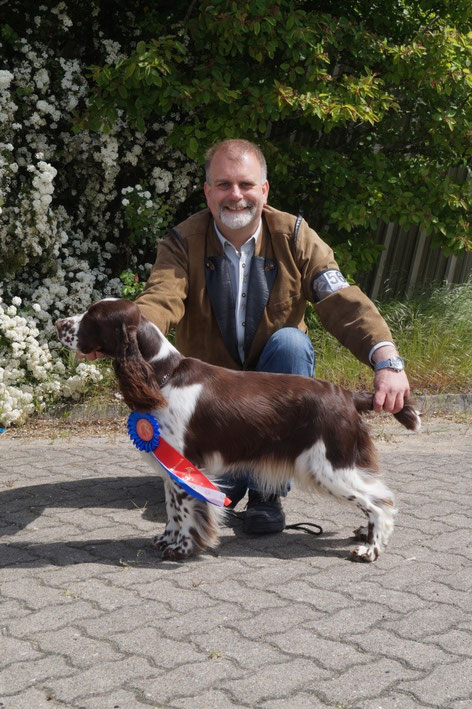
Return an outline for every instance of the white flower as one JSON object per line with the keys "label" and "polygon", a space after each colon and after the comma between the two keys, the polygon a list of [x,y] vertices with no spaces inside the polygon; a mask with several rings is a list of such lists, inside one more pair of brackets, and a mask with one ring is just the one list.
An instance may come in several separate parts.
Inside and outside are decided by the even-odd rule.
{"label": "white flower", "polygon": [[14,76],[10,71],[6,70],[0,70],[0,90],[3,90],[9,88],[11,82],[14,78]]}

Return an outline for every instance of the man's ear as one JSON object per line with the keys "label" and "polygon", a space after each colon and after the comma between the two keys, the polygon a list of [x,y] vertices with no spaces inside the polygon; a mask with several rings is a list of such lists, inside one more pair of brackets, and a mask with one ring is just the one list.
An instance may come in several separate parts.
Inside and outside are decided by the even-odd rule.
{"label": "man's ear", "polygon": [[205,182],[203,187],[204,189],[205,198],[208,199],[209,193],[211,188],[209,184],[206,182]]}
{"label": "man's ear", "polygon": [[267,204],[269,191],[269,183],[267,180],[263,183],[262,188],[264,200],[264,204]]}

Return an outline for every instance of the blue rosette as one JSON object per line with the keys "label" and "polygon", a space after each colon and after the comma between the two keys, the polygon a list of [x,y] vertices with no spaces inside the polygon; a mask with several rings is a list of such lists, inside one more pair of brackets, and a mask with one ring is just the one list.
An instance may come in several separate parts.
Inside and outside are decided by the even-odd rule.
{"label": "blue rosette", "polygon": [[159,445],[160,435],[160,428],[157,420],[152,414],[133,412],[128,417],[127,425],[128,433],[132,442],[138,450],[145,452],[152,452]]}

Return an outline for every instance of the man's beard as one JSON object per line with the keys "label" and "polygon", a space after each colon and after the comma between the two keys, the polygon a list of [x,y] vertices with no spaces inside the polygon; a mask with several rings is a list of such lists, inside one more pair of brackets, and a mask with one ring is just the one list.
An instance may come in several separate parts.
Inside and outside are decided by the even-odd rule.
{"label": "man's beard", "polygon": [[[245,200],[243,200],[237,203],[229,203],[221,205],[219,211],[219,215],[222,223],[229,228],[234,229],[240,229],[249,225],[254,218],[256,207],[254,204]],[[226,209],[226,207],[237,207],[240,209],[233,211],[230,209]]]}

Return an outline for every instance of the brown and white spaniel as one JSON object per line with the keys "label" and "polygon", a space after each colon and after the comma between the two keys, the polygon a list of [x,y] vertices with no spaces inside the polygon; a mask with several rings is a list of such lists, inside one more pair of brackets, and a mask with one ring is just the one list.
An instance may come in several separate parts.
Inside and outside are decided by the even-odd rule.
{"label": "brown and white spaniel", "polygon": [[[229,370],[181,355],[152,323],[142,316],[135,303],[118,299],[106,299],[94,303],[85,314],[60,320],[56,325],[61,343],[85,354],[98,351],[112,358],[121,391],[127,405],[134,411],[153,413],[158,419],[162,437],[211,478],[227,471],[249,470],[264,491],[271,492],[291,480],[308,490],[324,492],[357,506],[367,516],[367,526],[356,529],[355,536],[360,543],[350,552],[354,560],[374,561],[386,545],[393,530],[395,510],[393,495],[378,474],[378,465],[374,447],[361,414],[373,409],[373,394],[347,391],[330,383],[302,376]],[[168,521],[163,534],[155,538],[153,543],[166,559],[180,560],[217,544],[221,509],[191,497],[164,474]],[[410,402],[394,417],[408,430],[420,429],[420,417]],[[144,453],[160,475],[163,469],[152,456]]]}

